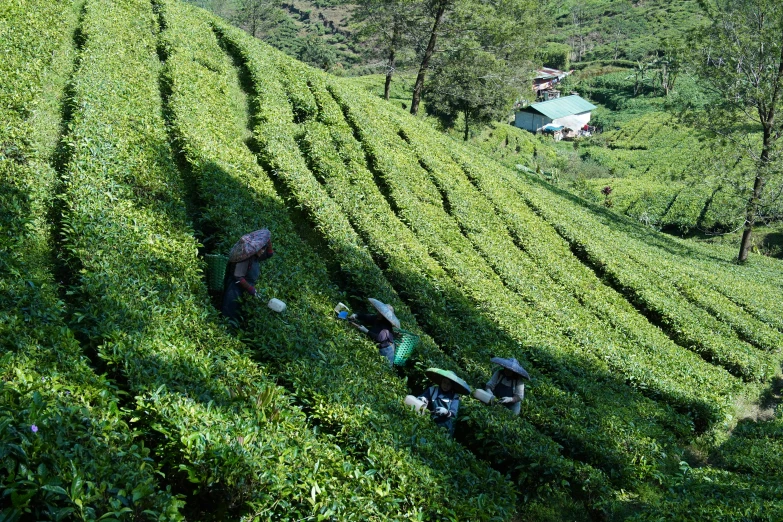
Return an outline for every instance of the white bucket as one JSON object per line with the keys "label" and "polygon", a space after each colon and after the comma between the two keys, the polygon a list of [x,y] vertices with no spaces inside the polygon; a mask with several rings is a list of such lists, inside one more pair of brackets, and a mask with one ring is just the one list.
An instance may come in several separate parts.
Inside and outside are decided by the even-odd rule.
{"label": "white bucket", "polygon": [[490,403],[494,397],[494,395],[487,391],[482,389],[476,388],[473,392],[473,397],[477,399],[486,404]]}
{"label": "white bucket", "polygon": [[412,395],[407,395],[405,398],[404,403],[409,406],[420,414],[426,412],[426,403],[420,400],[416,397]]}
{"label": "white bucket", "polygon": [[286,308],[286,304],[280,300],[276,299],[277,298],[272,298],[268,303],[268,307],[274,311],[279,313],[284,311]]}

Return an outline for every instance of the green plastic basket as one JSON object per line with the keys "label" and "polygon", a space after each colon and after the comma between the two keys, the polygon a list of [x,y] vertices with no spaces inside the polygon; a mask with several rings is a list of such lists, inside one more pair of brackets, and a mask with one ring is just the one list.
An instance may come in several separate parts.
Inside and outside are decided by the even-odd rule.
{"label": "green plastic basket", "polygon": [[207,267],[206,276],[209,290],[213,292],[222,292],[226,268],[228,263],[228,257],[220,254],[206,254],[205,259]]}
{"label": "green plastic basket", "polygon": [[404,366],[414,349],[420,343],[420,337],[417,335],[409,331],[401,329],[395,329],[396,337],[401,338],[396,344],[394,363],[395,366]]}

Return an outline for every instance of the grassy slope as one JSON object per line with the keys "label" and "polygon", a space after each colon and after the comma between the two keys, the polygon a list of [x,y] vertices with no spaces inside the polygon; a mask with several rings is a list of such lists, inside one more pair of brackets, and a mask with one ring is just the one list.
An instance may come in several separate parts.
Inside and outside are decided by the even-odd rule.
{"label": "grassy slope", "polygon": [[[380,105],[372,99],[363,97],[356,93],[351,93],[349,99],[337,85],[330,89],[342,106],[353,128],[356,135],[361,141],[370,161],[365,167],[369,166],[371,171],[377,172],[375,176],[380,176],[385,186],[381,191],[385,192],[391,190],[385,197],[394,200],[392,205],[396,212],[404,212],[403,221],[413,227],[419,241],[423,241],[434,254],[438,263],[443,265],[451,275],[459,280],[463,276],[457,274],[469,265],[465,265],[458,269],[456,264],[453,268],[447,268],[450,263],[459,263],[456,257],[452,262],[445,254],[449,249],[446,243],[432,243],[427,238],[432,232],[426,232],[428,225],[421,215],[425,208],[421,206],[424,201],[437,202],[444,197],[443,189],[434,191],[428,188],[429,182],[425,182],[426,176],[423,171],[414,175],[419,185],[406,185],[410,194],[422,203],[405,202],[401,195],[396,196],[394,186],[403,179],[394,179],[392,171],[398,172],[401,176],[402,172],[409,172],[405,176],[412,175],[417,169],[407,159],[403,159],[406,154],[407,147],[404,143],[405,140],[393,136],[393,130],[397,125],[385,114],[389,109],[385,106]],[[759,360],[758,370],[749,370],[755,375],[763,380],[768,378],[769,372],[775,372],[774,366],[777,362],[777,356],[764,363],[765,356],[755,352],[756,348],[741,348],[744,341],[734,340],[735,333],[727,331],[718,336],[715,341],[719,345],[726,342],[730,344],[737,343],[737,353],[734,348],[728,348],[731,357],[745,350],[750,350],[748,353],[751,360]],[[590,243],[596,243],[600,249],[600,254],[595,255],[611,256],[614,242],[622,241],[622,237],[609,236],[602,239],[595,235],[584,235],[583,228],[575,231],[577,235],[570,238],[572,245],[578,245],[580,240]],[[307,119],[307,111],[313,111],[312,114],[318,114],[320,110],[318,103],[314,105],[312,101],[306,101],[310,95],[301,90],[288,93],[294,101],[294,106],[300,110],[301,118]],[[426,129],[419,129],[415,138],[408,137],[407,141],[412,140],[424,149],[437,150],[441,147],[455,147],[447,142],[442,142],[438,145],[429,142],[426,134],[432,132]],[[634,227],[631,223],[624,223],[623,227],[627,228],[627,232],[640,235],[648,240],[657,236],[647,237],[648,232]],[[704,268],[705,272],[694,273],[691,277],[699,277],[706,281],[709,276],[710,268]],[[759,274],[760,284],[754,288],[768,294],[769,290],[764,290],[765,281],[763,275]],[[569,230],[564,225],[557,221],[556,228],[564,236],[568,235]],[[688,302],[687,295],[676,293],[671,296],[683,303]],[[462,285],[465,291],[472,292],[473,284],[466,279]],[[729,292],[730,285],[725,286],[715,280],[717,287],[724,292]],[[531,205],[541,214],[545,211],[532,200]],[[524,181],[517,179],[514,183],[520,183],[520,190],[526,192]],[[652,292],[653,297],[657,295],[668,295],[661,289]],[[384,270],[388,272],[391,281],[397,280],[390,268]],[[310,158],[313,168],[317,168],[319,159]],[[403,208],[412,203],[411,211],[416,213],[408,214]],[[453,240],[448,240],[454,245],[453,241],[462,242],[451,232]],[[360,112],[367,115],[362,117],[358,115],[352,116],[354,111]],[[466,249],[459,247],[460,255],[465,256]],[[650,253],[649,248],[639,246],[646,254]],[[697,255],[694,250],[693,253],[684,252],[684,256]],[[451,202],[449,212],[453,212],[455,203]],[[658,253],[654,257],[664,259],[663,253]],[[388,261],[388,254],[383,254],[385,265]],[[649,388],[649,382],[642,383],[643,388]],[[406,299],[415,303],[415,298],[410,296]],[[602,261],[599,257],[595,262],[599,266]],[[721,296],[715,296],[716,302],[721,301]],[[694,313],[700,313],[698,303]],[[559,324],[561,329],[564,325],[556,320],[554,324]],[[512,310],[506,307],[502,309],[508,313]],[[549,216],[546,221],[554,220],[554,216]],[[288,132],[296,133],[295,128],[291,128]],[[700,321],[694,320],[692,324],[697,325]],[[700,255],[710,256],[705,251]],[[585,217],[586,222],[594,221]],[[658,240],[662,244],[666,241],[662,239]],[[376,177],[376,183],[382,182]],[[751,306],[744,302],[742,306]],[[760,340],[756,340],[758,344],[763,344]],[[634,283],[629,283],[632,289]],[[384,153],[384,146],[388,152]],[[429,210],[424,214],[429,215]],[[759,264],[765,264],[761,260]],[[698,371],[693,375],[699,375]],[[392,148],[388,149],[390,143]],[[454,217],[459,220],[459,216]],[[683,245],[683,249],[688,248]],[[630,332],[634,328],[629,328]],[[750,364],[755,365],[755,361]],[[298,73],[301,77],[302,72]],[[697,395],[702,392],[696,392]],[[645,284],[640,282],[637,284]]]}
{"label": "grassy slope", "polygon": [[[777,425],[743,426],[728,437],[724,429],[734,425],[734,398],[757,395],[780,369],[780,266],[757,256],[749,267],[732,265],[733,251],[698,246],[661,235],[512,170],[437,133],[399,109],[289,59],[218,23],[219,33],[249,72],[256,156],[245,146],[246,128],[236,74],[201,14],[164,11],[168,119],[189,166],[183,173],[198,184],[199,224],[221,239],[210,245],[224,250],[242,230],[272,222],[280,251],[260,288],[290,303],[285,323],[262,308],[251,313],[238,345],[213,320],[195,270],[193,231],[183,222],[185,190],[159,191],[163,179],[181,187],[170,158],[145,164],[151,138],[159,140],[164,127],[156,109],[144,112],[147,125],[130,125],[120,116],[138,111],[129,101],[160,107],[150,35],[135,40],[146,48],[138,73],[126,82],[138,95],[113,98],[99,86],[117,79],[104,63],[114,43],[99,36],[104,23],[124,38],[142,25],[119,28],[120,15],[105,4],[106,21],[96,15],[98,2],[88,10],[87,56],[77,72],[76,100],[98,100],[100,110],[75,112],[66,220],[79,223],[81,234],[68,229],[69,257],[85,269],[73,289],[90,333],[115,340],[94,347],[119,368],[114,373],[139,394],[144,429],[168,467],[183,463],[195,479],[234,510],[250,498],[259,508],[317,512],[330,516],[485,516],[510,517],[500,500],[510,486],[480,458],[504,472],[527,493],[519,509],[526,519],[581,518],[585,509],[610,516],[731,518],[743,513],[754,519],[775,512],[781,479],[770,473],[764,457],[780,450]],[[452,368],[478,386],[490,375],[490,354],[519,357],[535,375],[520,420],[465,400],[457,443],[439,440],[442,435],[398,406],[406,382],[381,367],[369,344],[327,320],[332,303],[356,291],[393,301],[405,323],[425,336],[416,365],[405,372],[410,387],[421,389],[422,368],[434,364]],[[278,484],[270,478],[251,477],[263,450],[235,444],[234,435],[258,428],[252,396],[225,394],[238,382],[265,381],[264,372],[247,359],[249,346],[289,388],[321,435],[314,436],[281,396],[276,406],[325,464],[318,482],[333,480],[334,501],[310,502],[312,474],[294,478],[295,490],[277,489],[274,497],[254,495],[253,484]],[[109,275],[127,269],[89,244],[116,240],[91,224],[101,212],[120,221],[134,215],[133,233],[154,247],[155,255],[122,247],[141,264],[131,275],[154,293],[136,297],[137,288]],[[710,458],[693,471],[679,462],[695,442]],[[147,318],[144,338],[117,338],[111,329],[135,328],[134,316]],[[106,317],[116,306],[99,304],[97,288],[105,288],[114,304],[125,300],[129,316]],[[190,288],[178,299],[179,288],[159,259],[180,267]],[[276,468],[281,478],[310,463],[307,456],[289,455],[290,461]],[[280,452],[299,444],[264,420]],[[108,120],[126,130],[135,148],[106,134]],[[225,484],[244,484],[232,492],[208,484],[207,467]],[[97,167],[104,162],[128,165],[133,176]],[[194,444],[188,435],[206,429],[212,442]],[[183,369],[179,376],[158,372],[162,363]],[[154,209],[169,209],[170,223],[158,222]],[[157,245],[158,230],[165,230],[173,245]],[[199,323],[198,334],[182,329],[182,320]],[[153,316],[176,308],[178,316],[163,316],[164,329]],[[185,399],[152,390],[163,383]],[[213,341],[224,347],[219,353],[201,354]],[[148,7],[137,1],[132,6],[152,21]],[[107,198],[92,189],[99,182],[110,188]],[[93,151],[79,137],[107,144]],[[205,396],[213,400],[211,409],[199,406]],[[181,434],[164,444],[160,434]],[[179,339],[163,332],[180,327]],[[192,41],[212,44],[192,50]],[[356,411],[343,405],[364,402]],[[203,371],[217,380],[206,384]]]}
{"label": "grassy slope", "polygon": [[553,41],[570,43],[575,50],[580,47],[580,37],[585,40],[585,52],[583,60],[596,60],[615,59],[636,60],[643,59],[658,50],[660,41],[672,37],[679,37],[683,32],[699,23],[699,15],[701,11],[696,0],[651,0],[639,2],[630,2],[626,0],[590,0],[586,1],[568,0],[554,4],[552,15],[555,28],[552,37]]}

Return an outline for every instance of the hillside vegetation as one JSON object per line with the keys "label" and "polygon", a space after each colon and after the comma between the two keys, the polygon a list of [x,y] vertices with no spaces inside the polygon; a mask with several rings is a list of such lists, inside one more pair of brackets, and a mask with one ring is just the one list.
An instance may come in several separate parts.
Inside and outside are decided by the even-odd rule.
{"label": "hillside vegetation", "polygon": [[620,60],[632,61],[645,60],[654,55],[670,40],[680,38],[684,33],[702,22],[703,12],[698,0],[645,0],[641,1],[617,0],[565,0],[549,4],[553,24],[552,41],[569,45],[572,51],[573,62],[613,61]]}
{"label": "hillside vegetation", "polygon": [[[737,186],[744,172],[753,171],[751,161],[738,155],[718,139],[687,124],[677,117],[684,102],[695,99],[704,104],[704,99],[690,78],[681,79],[673,96],[667,98],[648,88],[641,96],[631,96],[632,82],[626,73],[614,73],[581,81],[577,86],[603,107],[598,112],[598,118],[604,125],[604,133],[579,143],[577,151],[580,158],[596,172],[594,176],[586,169],[583,184],[573,184],[578,194],[598,202],[605,201],[600,190],[609,185],[612,189],[609,205],[612,209],[654,227],[681,234],[692,232],[723,233],[741,228],[744,222],[745,191]],[[772,223],[781,219],[783,209],[779,201],[774,201],[764,207],[761,219]],[[780,180],[771,176],[769,183],[770,193],[777,194],[780,190]]]}
{"label": "hillside vegetation", "polygon": [[[308,67],[198,8],[173,0],[29,0],[0,6],[1,74],[13,81],[0,85],[0,196],[4,210],[0,224],[0,511],[3,520],[115,519],[120,520],[771,520],[783,518],[781,414],[767,399],[776,395],[783,348],[782,268],[777,261],[755,255],[747,265],[734,264],[734,251],[675,239],[566,192],[487,155],[493,145],[463,145],[353,84]],[[450,368],[477,388],[490,379],[492,356],[517,357],[532,375],[520,417],[464,397],[454,439],[401,404],[404,396],[427,387],[426,367]],[[271,229],[277,254],[263,265],[257,291],[288,303],[284,315],[251,301],[238,328],[233,328],[215,311],[204,279],[204,254],[226,252],[241,234],[263,227]],[[332,317],[338,300],[360,309],[370,296],[392,304],[405,329],[420,334],[422,342],[406,367],[390,371],[371,342]],[[518,152],[535,144],[509,134],[500,140]]]}

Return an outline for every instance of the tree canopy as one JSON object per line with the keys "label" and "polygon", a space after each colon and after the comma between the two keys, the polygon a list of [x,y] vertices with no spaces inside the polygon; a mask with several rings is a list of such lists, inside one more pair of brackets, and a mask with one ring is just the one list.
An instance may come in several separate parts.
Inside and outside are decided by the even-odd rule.
{"label": "tree canopy", "polygon": [[781,182],[781,138],[783,127],[780,113],[783,107],[783,4],[777,0],[719,0],[712,2],[702,2],[710,17],[710,24],[694,33],[692,67],[712,99],[694,119],[697,124],[722,138],[734,148],[738,162],[745,160],[749,168],[739,170],[744,174],[732,182],[746,200],[744,230],[738,259],[741,263],[747,260],[751,244],[752,229],[763,213],[766,206],[779,197]]}
{"label": "tree canopy", "polygon": [[506,62],[491,53],[476,49],[467,48],[451,53],[446,60],[441,61],[433,74],[424,96],[427,112],[440,118],[447,128],[455,123],[459,114],[464,118],[464,139],[468,141],[470,134],[470,126],[474,124],[486,124],[499,119],[507,112],[519,90],[520,86]]}

